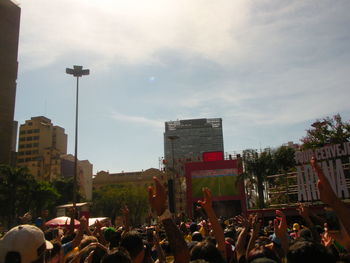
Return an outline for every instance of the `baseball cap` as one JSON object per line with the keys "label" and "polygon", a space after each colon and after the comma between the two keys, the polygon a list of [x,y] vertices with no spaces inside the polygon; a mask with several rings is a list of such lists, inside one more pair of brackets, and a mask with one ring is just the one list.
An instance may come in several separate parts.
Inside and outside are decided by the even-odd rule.
{"label": "baseball cap", "polygon": [[36,260],[44,253],[46,249],[52,249],[53,245],[49,241],[45,240],[44,233],[40,229],[35,226],[31,225],[21,225],[14,227],[6,233],[0,241],[0,262],[5,262],[6,255],[10,252],[15,252],[19,253],[21,259],[21,263],[29,263]]}

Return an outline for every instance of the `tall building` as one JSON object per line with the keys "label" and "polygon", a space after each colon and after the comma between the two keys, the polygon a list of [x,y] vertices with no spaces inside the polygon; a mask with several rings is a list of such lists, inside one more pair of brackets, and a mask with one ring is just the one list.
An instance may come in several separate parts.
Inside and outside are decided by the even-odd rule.
{"label": "tall building", "polygon": [[60,154],[67,154],[67,136],[64,129],[58,126],[54,126],[50,119],[42,116],[38,116],[25,121],[25,124],[20,125],[19,140],[17,159],[17,164],[20,166],[27,166],[32,175],[39,178],[44,179],[52,180],[60,175]]}
{"label": "tall building", "polygon": [[11,151],[13,132],[16,89],[16,83],[18,67],[17,56],[18,58],[18,46],[20,22],[20,8],[10,0],[1,0],[0,3],[0,79],[0,164],[11,164]]}
{"label": "tall building", "polygon": [[177,213],[186,211],[186,184],[184,174],[184,164],[188,162],[201,161],[203,153],[208,152],[224,152],[222,122],[222,118],[212,118],[208,119],[198,119],[182,120],[165,122],[164,143],[164,151],[165,165],[167,166],[169,201],[169,208]]}
{"label": "tall building", "polygon": [[201,158],[204,152],[224,151],[222,125],[222,118],[211,118],[209,119],[198,119],[182,120],[165,122],[164,143],[164,159],[170,162],[174,156],[174,160],[183,159],[196,159]]}

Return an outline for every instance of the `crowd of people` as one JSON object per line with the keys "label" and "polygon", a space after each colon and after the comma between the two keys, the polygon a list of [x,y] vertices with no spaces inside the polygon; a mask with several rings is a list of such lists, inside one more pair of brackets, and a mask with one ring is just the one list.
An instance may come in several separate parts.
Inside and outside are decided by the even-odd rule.
{"label": "crowd of people", "polygon": [[95,263],[130,263],[150,263],[154,262],[165,263],[173,262],[178,263],[199,262],[217,263],[246,262],[250,263],[267,262],[276,263],[286,262],[291,263],[314,262],[350,262],[350,210],[334,193],[326,177],[314,158],[311,163],[319,178],[318,187],[321,199],[336,216],[338,224],[330,224],[327,218],[315,214],[306,206],[301,204],[297,209],[302,220],[300,223],[288,222],[283,210],[276,210],[275,218],[266,223],[260,214],[240,215],[229,219],[223,220],[215,214],[212,204],[212,194],[209,188],[203,188],[203,198],[199,203],[205,217],[198,220],[185,220],[181,221],[173,218],[166,205],[167,196],[164,187],[157,178],[154,178],[155,186],[148,189],[150,206],[158,218],[158,224],[133,228],[129,224],[127,207],[123,210],[124,220],[123,226],[117,228],[110,226],[106,226],[97,220],[93,226],[89,226],[87,220],[82,216],[78,229],[74,229],[74,219],[70,224],[60,228],[41,228],[28,224],[18,225],[7,232],[0,240],[0,263],[40,263],[44,262],[55,263],[76,263],[80,262]]}

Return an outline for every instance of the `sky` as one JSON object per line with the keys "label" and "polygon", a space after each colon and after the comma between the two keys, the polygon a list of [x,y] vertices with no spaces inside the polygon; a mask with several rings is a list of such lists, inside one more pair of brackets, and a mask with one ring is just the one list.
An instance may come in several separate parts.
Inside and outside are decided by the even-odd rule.
{"label": "sky", "polygon": [[65,74],[65,69],[77,64],[89,69],[91,74],[80,79],[78,159],[87,159],[94,165],[94,173],[103,170],[113,173],[145,170],[152,167],[159,168],[159,158],[164,155],[163,141],[164,121],[201,118],[223,118],[224,152],[237,152],[248,148],[259,149],[267,147],[277,147],[289,141],[299,142],[313,122],[318,119],[340,113],[346,122],[350,119],[349,99],[350,95],[350,14],[350,0],[316,0],[292,1],[270,0],[175,0],[29,0],[15,0],[21,6],[21,22],[18,59],[19,63],[15,118],[20,124],[34,116],[47,116],[56,125],[63,127],[68,135],[68,153],[74,153],[75,101],[76,80],[70,75]]}

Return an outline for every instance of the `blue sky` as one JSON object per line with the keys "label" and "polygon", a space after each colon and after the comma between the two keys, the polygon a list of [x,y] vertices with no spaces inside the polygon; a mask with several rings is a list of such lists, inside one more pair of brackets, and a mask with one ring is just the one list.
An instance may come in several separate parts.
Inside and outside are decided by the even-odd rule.
{"label": "blue sky", "polygon": [[92,72],[80,80],[79,115],[79,159],[88,159],[94,166],[94,172],[107,169],[111,172],[136,171],[153,167],[158,168],[158,158],[163,156],[164,121],[195,118],[223,118],[225,152],[231,152],[251,148],[275,147],[290,141],[298,142],[312,122],[319,118],[339,113],[345,120],[349,120],[350,74],[350,1],[344,0],[335,1],[225,0],[149,0],[145,1],[133,0],[17,0],[21,8],[21,22],[19,52],[19,66],[15,118],[21,124],[30,117],[42,115],[51,119],[53,123],[65,128],[68,135],[68,153],[74,153],[75,79],[65,73],[65,68],[81,64]]}

